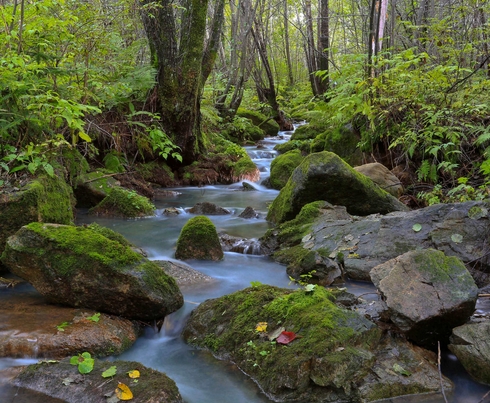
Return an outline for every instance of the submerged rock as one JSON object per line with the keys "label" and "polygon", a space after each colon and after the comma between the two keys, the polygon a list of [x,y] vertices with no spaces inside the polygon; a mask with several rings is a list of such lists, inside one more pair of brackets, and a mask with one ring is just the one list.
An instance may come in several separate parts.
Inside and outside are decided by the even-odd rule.
{"label": "submerged rock", "polygon": [[349,213],[363,216],[375,213],[385,214],[394,211],[405,211],[409,209],[391,195],[378,187],[372,180],[357,172],[339,157],[331,152],[322,152],[308,155],[303,161],[293,172],[287,183],[273,202],[270,207],[267,219],[277,224],[294,218],[300,211],[303,206],[314,201],[324,200],[335,205],[344,205]]}
{"label": "submerged rock", "polygon": [[467,324],[454,328],[448,347],[456,356],[471,376],[479,382],[490,385],[490,341],[489,337],[490,331],[490,321]]}
{"label": "submerged rock", "polygon": [[79,309],[47,304],[44,298],[35,292],[18,292],[14,294],[5,293],[0,304],[0,316],[2,320],[0,338],[0,357],[13,357],[17,358],[30,357],[56,359],[60,359],[86,351],[100,357],[120,354],[131,346],[136,340],[139,334],[139,327],[136,323],[129,320],[89,310]]}
{"label": "submerged rock", "polygon": [[205,216],[197,216],[192,218],[184,225],[178,238],[175,255],[176,259],[185,260],[189,259],[210,260],[219,260],[223,259],[223,252],[215,226],[209,218]]}
{"label": "submerged rock", "polygon": [[[10,382],[15,386],[35,390],[48,396],[57,398],[69,403],[99,403],[118,402],[116,389],[120,389],[121,384],[127,386],[133,395],[131,402],[138,403],[183,403],[183,400],[174,381],[168,378],[165,374],[144,366],[138,362],[118,361],[102,361],[95,359],[93,370],[86,374],[80,374],[76,366],[70,364],[68,358],[59,362],[44,362],[21,368],[19,374]],[[139,370],[140,376],[135,383],[128,375],[128,371]],[[113,366],[116,370],[116,375],[105,378],[101,374]]]}
{"label": "submerged rock", "polygon": [[87,308],[118,315],[132,319],[147,321],[162,318],[183,306],[183,297],[174,279],[166,275],[158,266],[127,246],[106,237],[88,228],[50,224],[32,223],[23,227],[13,236],[8,239],[2,261],[13,273],[29,282],[51,303]]}
{"label": "submerged rock", "polygon": [[260,215],[256,210],[249,206],[247,206],[244,210],[244,211],[239,214],[239,217],[242,218],[248,219],[253,218],[259,218]]}
{"label": "submerged rock", "polygon": [[[262,285],[243,290],[220,298],[206,301],[193,311],[183,331],[183,337],[188,343],[211,350],[218,358],[234,362],[248,375],[256,381],[269,398],[275,401],[308,402],[370,401],[403,395],[438,391],[440,386],[434,354],[383,333],[374,324],[355,312],[340,307],[335,304],[335,295],[321,287],[310,289],[289,290]],[[443,377],[443,384],[447,392],[452,388],[451,383]]]}
{"label": "submerged rock", "polygon": [[437,347],[437,341],[447,341],[453,328],[466,322],[474,311],[478,294],[478,290],[470,274],[462,262],[455,257],[448,257],[439,251],[429,249],[409,252],[376,267],[371,270],[371,278],[374,284],[378,289],[386,306],[386,310],[382,316],[386,317],[402,332],[410,339],[418,344],[429,347]]}

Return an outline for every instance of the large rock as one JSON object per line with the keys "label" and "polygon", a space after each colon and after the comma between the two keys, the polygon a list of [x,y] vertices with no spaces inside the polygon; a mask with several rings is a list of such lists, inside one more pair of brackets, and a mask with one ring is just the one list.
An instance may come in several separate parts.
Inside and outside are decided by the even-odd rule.
{"label": "large rock", "polygon": [[430,249],[409,252],[373,268],[370,273],[372,281],[377,288],[386,307],[383,315],[410,339],[423,346],[433,347],[437,345],[437,341],[447,341],[453,328],[466,322],[474,311],[478,294],[478,289],[473,279],[462,262],[458,258],[445,256],[443,252]]}
{"label": "large rock", "polygon": [[366,176],[373,180],[378,186],[392,195],[399,198],[403,191],[403,187],[400,181],[388,168],[383,165],[379,163],[370,163],[354,167],[357,172],[361,173]]}
{"label": "large rock", "polygon": [[[6,187],[5,191],[0,193],[0,255],[3,252],[7,238],[15,233],[23,226],[35,221],[56,223],[61,224],[71,224],[74,220],[74,216],[73,209],[75,202],[71,188],[59,177],[52,178],[45,176],[27,183],[19,189],[13,189],[10,193]],[[0,272],[5,271],[5,269],[0,263]]]}
{"label": "large rock", "polygon": [[139,326],[134,322],[120,317],[103,314],[90,310],[73,308],[47,304],[44,298],[34,291],[26,292],[4,293],[0,307],[0,316],[2,320],[0,327],[0,357],[13,357],[17,358],[30,357],[56,359],[60,359],[87,351],[99,357],[120,354],[131,346],[136,340],[139,335]]}
{"label": "large rock", "polygon": [[349,213],[363,216],[375,213],[385,214],[394,211],[407,211],[407,207],[392,196],[377,186],[372,180],[357,172],[335,154],[328,152],[322,152],[309,155],[303,161],[293,172],[287,183],[270,207],[267,219],[275,223],[280,223],[294,218],[305,204],[319,200],[324,200],[332,204],[345,206]]}
{"label": "large rock", "polygon": [[127,246],[112,240],[89,228],[51,224],[32,223],[23,227],[14,235],[8,239],[2,261],[13,273],[31,283],[51,303],[88,308],[129,318],[147,321],[162,318],[183,306],[183,297],[174,279],[166,275],[158,266]]}
{"label": "large rock", "polygon": [[259,127],[265,132],[267,136],[276,136],[279,131],[279,126],[275,120],[271,118],[268,118],[260,112],[248,110],[244,108],[238,108],[237,112],[237,116],[243,117],[251,120],[253,124]]}
{"label": "large rock", "polygon": [[490,321],[485,322],[466,324],[454,329],[450,339],[449,349],[454,353],[470,375],[479,382],[490,385]]}
{"label": "large rock", "polygon": [[[217,299],[204,301],[192,314],[183,331],[183,337],[187,342],[209,350],[219,358],[234,362],[244,372],[257,382],[266,395],[273,401],[304,402],[325,402],[370,401],[402,395],[438,391],[440,386],[434,354],[412,346],[405,341],[390,337],[361,315],[335,305],[335,294],[323,288],[289,290],[263,285],[246,289]],[[281,338],[296,336],[293,341],[283,345],[278,337],[284,330]],[[443,383],[447,392],[453,387],[444,377]]]}
{"label": "large rock", "polygon": [[[369,271],[374,267],[409,251],[432,248],[443,251],[447,256],[455,256],[462,260],[468,267],[478,285],[483,286],[490,282],[490,257],[487,253],[488,244],[487,240],[490,232],[490,202],[470,202],[450,204],[440,204],[408,212],[395,212],[382,216],[377,214],[364,217],[350,216],[342,206],[325,206],[315,212],[308,225],[294,226],[295,220],[289,221],[271,230],[263,240],[263,246],[272,254],[286,247],[300,244],[304,249],[323,251],[326,255],[342,264],[348,277],[360,280],[370,281]],[[307,234],[311,235],[308,239],[304,238]]]}
{"label": "large rock", "polygon": [[[10,382],[16,387],[30,389],[58,399],[68,403],[100,403],[117,402],[121,400],[117,398],[115,391],[120,383],[128,386],[133,396],[130,401],[136,403],[184,403],[175,382],[162,373],[144,366],[139,362],[117,361],[102,361],[95,359],[93,370],[86,374],[80,374],[76,366],[70,364],[68,358],[60,362],[44,362],[20,368],[18,375]],[[102,373],[112,367],[116,366],[116,375],[106,378],[102,377]],[[128,372],[138,369],[140,376],[136,382],[128,376]]]}
{"label": "large rock", "polygon": [[177,241],[175,256],[176,259],[185,260],[189,259],[210,260],[216,261],[223,259],[223,252],[215,226],[209,218],[205,216],[197,216],[190,219],[183,227]]}
{"label": "large rock", "polygon": [[89,214],[100,216],[113,217],[124,217],[131,218],[149,216],[154,215],[155,207],[148,198],[140,195],[134,191],[117,186],[111,189],[103,200],[95,206],[89,210]]}

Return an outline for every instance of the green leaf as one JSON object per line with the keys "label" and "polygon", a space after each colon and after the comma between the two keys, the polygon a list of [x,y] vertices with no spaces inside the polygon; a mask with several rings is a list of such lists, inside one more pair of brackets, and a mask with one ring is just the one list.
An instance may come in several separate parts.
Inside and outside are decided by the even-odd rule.
{"label": "green leaf", "polygon": [[462,243],[463,239],[463,236],[459,234],[455,233],[456,234],[452,234],[451,239],[454,243]]}
{"label": "green leaf", "polygon": [[398,373],[404,376],[411,376],[411,373],[403,368],[403,367],[396,363],[393,366],[393,370]]}
{"label": "green leaf", "polygon": [[86,318],[88,320],[96,323],[99,322],[101,313],[95,313],[95,314],[91,316]]}
{"label": "green leaf", "polygon": [[414,224],[412,228],[414,232],[418,232],[422,229],[422,225],[418,223]]}
{"label": "green leaf", "polygon": [[70,364],[73,365],[78,365],[79,363],[79,356],[72,356],[70,359]]}
{"label": "green leaf", "polygon": [[45,163],[44,162],[43,167],[45,171],[49,176],[53,178],[54,176],[54,170],[51,164],[47,163]]}
{"label": "green leaf", "polygon": [[314,284],[307,284],[304,288],[306,292],[312,292],[316,287],[316,285]]}
{"label": "green leaf", "polygon": [[80,132],[78,134],[81,139],[87,142],[91,142],[92,140],[89,135],[88,135],[82,131],[78,131]]}
{"label": "green leaf", "polygon": [[78,369],[81,374],[85,374],[89,373],[93,370],[94,364],[94,359],[90,358],[85,358],[83,362],[79,363],[78,368]]}
{"label": "green leaf", "polygon": [[117,368],[116,366],[112,366],[110,367],[102,373],[102,377],[106,378],[114,376],[117,372]]}

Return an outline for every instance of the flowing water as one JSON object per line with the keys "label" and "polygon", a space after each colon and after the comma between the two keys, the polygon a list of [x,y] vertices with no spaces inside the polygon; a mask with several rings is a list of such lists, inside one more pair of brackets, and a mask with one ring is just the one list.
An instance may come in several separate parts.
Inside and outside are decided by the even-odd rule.
{"label": "flowing water", "polygon": [[[165,373],[176,382],[186,403],[253,403],[270,402],[255,383],[232,364],[216,360],[210,353],[196,349],[185,344],[180,337],[181,330],[190,312],[201,302],[210,298],[215,298],[250,286],[251,282],[259,282],[284,287],[292,287],[284,267],[263,256],[226,252],[222,262],[191,261],[187,263],[194,268],[212,277],[218,281],[200,288],[183,289],[185,304],[181,309],[166,318],[160,333],[149,327],[143,336],[138,339],[134,346],[120,356],[109,358],[136,361]],[[170,189],[178,193],[172,196],[157,196],[154,201],[157,208],[156,216],[134,220],[97,218],[89,216],[83,211],[79,212],[77,219],[79,224],[95,222],[119,232],[135,245],[144,249],[151,260],[173,260],[174,248],[182,227],[192,215],[185,211],[200,201],[212,202],[233,212],[229,216],[209,216],[219,231],[235,236],[250,238],[260,238],[269,227],[265,219],[268,204],[277,196],[278,192],[253,183],[256,191],[244,191],[241,183],[230,185],[208,186],[202,188],[190,187]],[[452,354],[445,353],[443,361],[443,372],[456,383],[456,394],[447,398],[453,403],[477,403],[489,388],[472,381]],[[290,133],[284,133],[277,138],[266,140],[262,148],[252,147],[248,148],[249,153],[261,172],[261,181],[269,176],[270,163],[275,154],[273,146],[288,139]],[[57,400],[42,399],[38,400],[36,396],[22,397],[17,390],[0,388],[0,402],[33,402],[53,403]],[[349,290],[357,295],[373,292],[372,285],[352,282],[348,284]],[[251,206],[262,215],[256,219],[244,219],[237,217],[247,206]],[[0,369],[12,366],[35,362],[35,360],[0,359]],[[182,213],[177,216],[164,215],[164,208],[175,207]],[[409,403],[422,401],[407,397],[389,400],[398,403]],[[444,402],[442,396],[423,401],[436,403]]]}

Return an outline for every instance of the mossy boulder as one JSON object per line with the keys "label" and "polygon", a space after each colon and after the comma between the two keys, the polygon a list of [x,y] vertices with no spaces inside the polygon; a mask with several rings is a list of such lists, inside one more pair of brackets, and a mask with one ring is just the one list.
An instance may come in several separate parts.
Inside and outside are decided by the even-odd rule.
{"label": "mossy boulder", "polygon": [[284,154],[278,156],[272,161],[270,169],[270,186],[274,189],[279,190],[283,188],[289,179],[291,174],[298,165],[302,162],[305,157],[302,155],[301,151],[296,149],[297,150],[292,150]]}
{"label": "mossy boulder", "polygon": [[[83,375],[78,372],[77,366],[71,365],[68,358],[58,362],[43,362],[22,368],[15,378],[9,382],[19,388],[27,388],[68,403],[106,403],[110,401],[121,401],[116,396],[115,391],[120,383],[128,386],[132,393],[133,397],[130,401],[136,403],[153,403],[157,402],[174,403],[183,403],[183,400],[174,381],[168,378],[165,374],[144,366],[139,362],[119,361],[103,361],[95,359],[92,371]],[[116,366],[116,375],[104,379],[101,374],[112,366]],[[129,376],[128,372],[138,369],[140,376],[135,383]]]}
{"label": "mossy boulder", "polygon": [[268,136],[276,136],[279,131],[279,126],[276,121],[272,119],[268,119],[266,116],[261,113],[256,111],[252,111],[244,108],[238,108],[237,113],[238,116],[246,118],[251,120],[253,124],[257,126],[263,130]]}
{"label": "mossy boulder", "polygon": [[[287,290],[261,284],[217,299],[207,300],[193,311],[183,331],[183,337],[188,343],[210,350],[216,357],[234,362],[244,372],[257,382],[266,395],[275,401],[308,402],[370,401],[402,395],[439,391],[439,377],[433,354],[413,347],[404,341],[392,338],[380,330],[363,316],[335,304],[335,294],[320,286],[312,289]],[[277,337],[295,335],[294,340],[283,346]],[[443,383],[446,390],[451,389],[451,383],[444,378]]]}
{"label": "mossy boulder", "polygon": [[348,124],[332,130],[331,129],[318,134],[311,143],[310,152],[313,153],[324,151],[329,151],[335,153],[351,165],[358,165],[362,163],[362,153],[358,146],[358,144],[361,139],[359,133],[354,130],[352,124]]}
{"label": "mossy boulder", "polygon": [[357,172],[338,156],[330,152],[322,152],[308,155],[303,161],[293,172],[287,183],[273,202],[268,212],[267,219],[277,224],[294,218],[305,204],[319,200],[324,200],[334,205],[345,206],[350,214],[363,216],[375,213],[385,214],[394,211],[407,211],[407,207],[392,196],[377,186],[372,180]]}
{"label": "mossy boulder", "polygon": [[136,193],[135,191],[129,190],[117,186],[110,189],[106,197],[94,207],[89,210],[89,214],[100,216],[115,217],[125,217],[130,218],[154,215],[155,208],[149,199]]}
{"label": "mossy boulder", "polygon": [[468,323],[453,329],[448,347],[452,353],[454,353],[458,359],[471,376],[479,382],[490,385],[490,341],[489,337],[490,331],[490,321],[478,323]]}
{"label": "mossy boulder", "polygon": [[[6,240],[23,226],[35,221],[56,223],[63,224],[71,224],[74,220],[74,208],[75,201],[72,190],[61,178],[57,177],[52,178],[47,176],[43,176],[28,183],[20,189],[10,192],[6,191],[0,194],[0,254],[3,252]],[[2,271],[2,267],[0,263],[0,272]]]}
{"label": "mossy boulder", "polygon": [[1,259],[11,272],[29,282],[51,303],[92,309],[133,319],[148,321],[162,318],[183,306],[183,297],[174,279],[166,275],[158,266],[130,248],[87,228],[52,224],[32,223],[23,227],[14,235],[9,238]]}
{"label": "mossy boulder", "polygon": [[182,260],[192,259],[207,260],[213,260],[215,261],[223,259],[223,252],[215,226],[209,218],[205,216],[197,216],[192,218],[186,223],[182,229],[177,242],[175,257]]}
{"label": "mossy boulder", "polygon": [[294,150],[299,150],[305,155],[309,154],[310,152],[310,146],[311,140],[290,140],[286,142],[278,144],[274,147],[274,150],[281,154],[283,154],[289,151]]}
{"label": "mossy boulder", "polygon": [[464,324],[474,312],[478,293],[478,289],[473,279],[463,263],[458,258],[446,256],[443,252],[431,249],[408,252],[373,268],[370,273],[372,281],[378,289],[386,307],[382,317],[386,318],[410,339],[420,345],[432,348],[436,347],[438,341],[447,342],[453,328]]}

